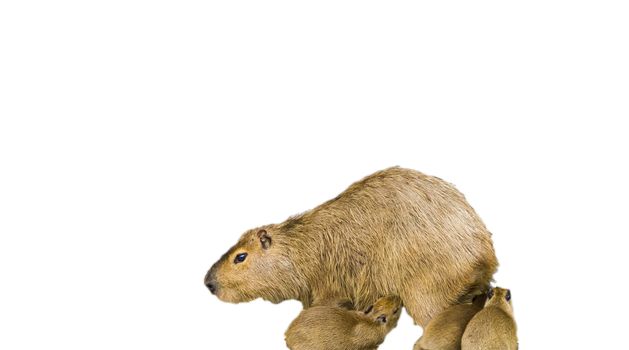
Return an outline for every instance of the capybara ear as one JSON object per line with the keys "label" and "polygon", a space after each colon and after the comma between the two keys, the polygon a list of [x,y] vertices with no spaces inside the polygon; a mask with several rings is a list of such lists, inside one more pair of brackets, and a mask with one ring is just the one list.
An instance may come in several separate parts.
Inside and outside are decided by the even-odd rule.
{"label": "capybara ear", "polygon": [[493,288],[490,288],[487,292],[487,299],[491,299],[493,297],[494,293],[494,292]]}
{"label": "capybara ear", "polygon": [[505,297],[506,301],[510,301],[511,299],[511,294],[510,290],[507,290]]}
{"label": "capybara ear", "polygon": [[262,229],[263,230],[258,231],[258,236],[263,249],[268,249],[271,245],[271,238],[268,234],[266,230]]}
{"label": "capybara ear", "polygon": [[342,309],[349,310],[353,310],[355,309],[353,304],[351,300],[342,300],[337,303],[337,306]]}
{"label": "capybara ear", "polygon": [[387,322],[386,314],[385,316],[384,314],[379,316],[376,319],[376,321],[381,323],[384,324]]}

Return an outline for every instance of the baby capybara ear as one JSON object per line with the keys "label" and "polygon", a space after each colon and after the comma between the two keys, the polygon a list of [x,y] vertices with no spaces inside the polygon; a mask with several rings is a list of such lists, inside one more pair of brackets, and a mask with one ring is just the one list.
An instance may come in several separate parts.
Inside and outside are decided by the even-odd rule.
{"label": "baby capybara ear", "polygon": [[511,299],[511,294],[510,290],[507,290],[505,297],[505,298],[508,303]]}
{"label": "baby capybara ear", "polygon": [[267,231],[263,229],[259,231],[258,232],[257,234],[260,241],[261,245],[263,249],[268,249],[271,245],[272,240],[271,239],[270,235],[268,235]]}
{"label": "baby capybara ear", "polygon": [[355,310],[354,304],[353,304],[351,300],[342,300],[337,303],[337,306],[342,309],[349,310]]}
{"label": "baby capybara ear", "polygon": [[494,290],[495,289],[491,288],[487,291],[487,298],[488,300],[492,298],[494,294]]}

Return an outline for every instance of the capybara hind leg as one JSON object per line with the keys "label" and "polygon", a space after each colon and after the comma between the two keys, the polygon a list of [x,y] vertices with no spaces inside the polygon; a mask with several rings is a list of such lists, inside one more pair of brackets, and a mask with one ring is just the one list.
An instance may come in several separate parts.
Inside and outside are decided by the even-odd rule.
{"label": "capybara hind leg", "polygon": [[416,324],[422,327],[422,329],[426,327],[431,318],[440,312],[448,306],[440,296],[433,293],[417,291],[414,293],[409,293],[405,296],[401,296],[405,307],[407,311]]}

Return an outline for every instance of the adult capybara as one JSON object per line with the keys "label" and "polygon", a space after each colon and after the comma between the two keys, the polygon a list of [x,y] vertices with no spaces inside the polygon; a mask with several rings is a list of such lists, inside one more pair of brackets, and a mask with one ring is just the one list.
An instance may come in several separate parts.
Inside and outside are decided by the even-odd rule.
{"label": "adult capybara", "polygon": [[397,325],[401,312],[401,300],[397,297],[385,297],[377,300],[375,304],[364,311],[348,310],[338,306],[314,306],[303,311],[291,324],[286,332],[286,343],[289,349],[294,350],[375,350],[384,340],[387,334]]}
{"label": "adult capybara", "polygon": [[452,304],[469,299],[469,295],[486,289],[497,267],[497,263],[489,231],[461,193],[445,181],[413,170],[393,167],[375,173],[353,184],[341,194],[311,210],[288,219],[282,223],[263,226],[245,232],[236,244],[213,265],[205,277],[205,284],[220,300],[237,303],[262,298],[276,303],[289,299],[299,299],[305,308],[344,299],[350,300],[357,309],[363,309],[383,295],[399,296],[413,319],[423,327],[435,315]]}
{"label": "adult capybara", "polygon": [[516,324],[513,315],[510,290],[496,287],[488,292],[488,298],[484,308],[475,315],[468,324],[462,337],[461,346],[461,350],[518,350],[518,345]]}
{"label": "adult capybara", "polygon": [[461,339],[467,325],[474,315],[483,308],[486,298],[485,294],[475,296],[472,303],[459,304],[451,306],[432,318],[425,328],[421,338],[415,343],[414,350],[461,350]]}

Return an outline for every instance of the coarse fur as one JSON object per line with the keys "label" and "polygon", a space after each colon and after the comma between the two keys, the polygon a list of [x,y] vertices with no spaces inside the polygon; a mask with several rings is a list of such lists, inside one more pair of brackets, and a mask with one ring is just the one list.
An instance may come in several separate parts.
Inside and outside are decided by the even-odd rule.
{"label": "coarse fur", "polygon": [[518,350],[517,329],[513,314],[510,290],[497,287],[490,292],[484,308],[476,314],[468,324],[462,337],[461,346],[461,350]]}
{"label": "coarse fur", "polygon": [[[432,317],[451,305],[470,299],[470,295],[486,290],[497,268],[497,264],[490,233],[463,195],[446,181],[408,169],[393,167],[374,173],[355,183],[338,196],[306,212],[288,219],[282,223],[263,226],[245,232],[237,243],[215,263],[206,275],[205,282],[220,300],[237,303],[262,298],[276,303],[289,299],[299,299],[305,308],[317,305],[330,305],[331,301],[347,299],[358,309],[363,309],[382,295],[395,295],[400,297],[411,317],[423,328]],[[247,252],[246,260],[236,263],[235,256]]]}
{"label": "coarse fur", "polygon": [[333,306],[316,306],[303,310],[300,314],[291,324],[285,334],[287,347],[292,350],[375,350],[384,340],[387,334],[397,325],[401,312],[401,300],[397,297],[386,297],[378,299],[374,305],[365,311],[355,311]]}
{"label": "coarse fur", "polygon": [[421,338],[415,343],[414,350],[461,350],[461,339],[465,330],[466,326],[473,316],[483,308],[486,298],[484,294],[475,297],[472,303],[461,304],[452,306],[440,313],[432,319],[425,328]]}

